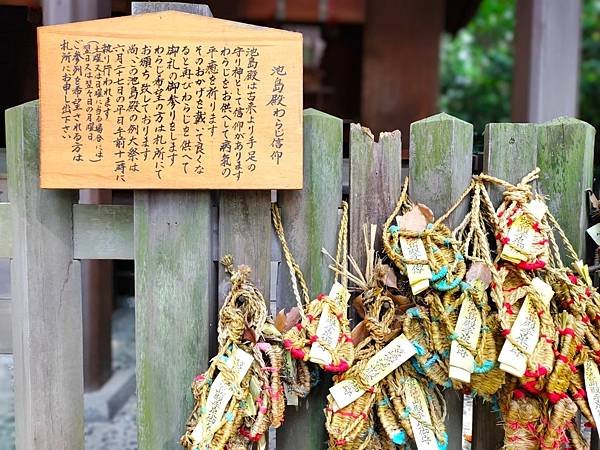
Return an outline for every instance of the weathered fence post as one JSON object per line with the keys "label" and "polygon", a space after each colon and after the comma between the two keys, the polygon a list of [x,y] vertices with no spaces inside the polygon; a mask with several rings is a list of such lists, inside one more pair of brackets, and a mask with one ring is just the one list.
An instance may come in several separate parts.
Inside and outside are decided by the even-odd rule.
{"label": "weathered fence post", "polygon": [[[524,176],[537,166],[537,153],[538,131],[536,124],[511,123],[492,123],[485,126],[484,139],[483,172],[515,184],[519,182]],[[496,186],[488,186],[493,203],[496,208],[502,200],[502,189]]]}
{"label": "weathered fence post", "polygon": [[[409,171],[410,177],[410,196],[412,200],[429,205],[437,218],[451,206],[469,184],[472,172],[473,125],[443,113],[411,124],[410,133]],[[448,413],[446,422],[449,438],[448,450],[458,450],[462,448],[462,395],[451,390],[447,390],[446,397]],[[465,214],[468,206],[466,201],[449,217],[448,224],[451,228],[457,225]]]}
{"label": "weathered fence post", "polygon": [[[278,203],[282,210],[282,219],[289,246],[306,279],[312,298],[322,291],[328,293],[333,281],[333,273],[328,269],[329,261],[320,253],[323,247],[334,255],[337,239],[338,211],[342,198],[342,120],[313,109],[304,111],[304,189],[300,191],[278,191]],[[277,432],[277,448],[282,449],[316,450],[324,447],[326,440],[323,410],[328,387],[323,378],[307,399],[300,401],[300,406],[296,408],[288,406],[286,412],[286,422]],[[277,286],[277,308],[288,310],[297,304],[292,291],[289,272],[283,260],[279,266]]]}
{"label": "weathered fence post", "polygon": [[[136,361],[138,404],[138,448],[143,450],[156,449],[179,449],[178,438],[185,430],[185,423],[192,406],[192,397],[189,387],[195,375],[207,367],[209,354],[210,304],[214,302],[214,267],[211,248],[212,233],[211,222],[212,204],[209,191],[136,191],[134,197],[135,272],[136,286]],[[206,6],[165,3],[159,4],[133,2],[132,14],[176,9],[206,15],[211,14]]]}
{"label": "weathered fence post", "polygon": [[12,255],[11,270],[12,320],[15,390],[16,446],[19,450],[44,448],[51,449],[84,449],[82,326],[80,262],[73,259],[72,205],[76,200],[76,191],[60,190],[41,190],[39,186],[39,156],[38,103],[35,101],[9,109],[6,113],[8,176],[12,229]]}
{"label": "weathered fence post", "polygon": [[[528,173],[536,167],[537,155],[537,138],[538,134],[537,125],[530,124],[495,123],[487,125],[485,129],[484,154],[484,172],[512,183],[517,183]],[[491,411],[491,404],[486,404],[479,398],[475,398],[474,402],[472,444],[474,450],[481,450],[502,447],[504,435],[501,425],[499,413]],[[496,208],[502,200],[502,189],[495,186],[490,186],[490,194]]]}
{"label": "weathered fence post", "polygon": [[584,189],[592,188],[594,152],[594,142],[595,130],[591,125],[577,119],[564,117],[539,125],[538,148],[537,163],[541,170],[540,177],[540,188],[543,194],[547,196],[548,207],[561,225],[576,251],[582,256],[585,251],[585,233],[587,226],[586,194]]}
{"label": "weathered fence post", "polygon": [[[234,258],[235,265],[246,264],[252,269],[252,280],[262,293],[268,306],[270,285],[271,237],[272,239],[270,211],[271,203],[271,193],[267,190],[261,191],[220,191],[219,210],[219,258],[230,253]],[[220,264],[219,269],[219,306],[223,304],[230,278]]]}
{"label": "weathered fence post", "polygon": [[376,240],[376,249],[381,250],[381,239],[382,227],[395,205],[401,192],[403,182],[401,173],[402,161],[401,131],[386,132],[380,133],[378,142],[374,142],[374,137],[368,129],[362,127],[358,124],[352,124],[350,130],[350,237],[349,245],[350,253],[357,261],[362,271],[365,267],[366,253],[363,232],[363,224],[377,224],[378,228]]}

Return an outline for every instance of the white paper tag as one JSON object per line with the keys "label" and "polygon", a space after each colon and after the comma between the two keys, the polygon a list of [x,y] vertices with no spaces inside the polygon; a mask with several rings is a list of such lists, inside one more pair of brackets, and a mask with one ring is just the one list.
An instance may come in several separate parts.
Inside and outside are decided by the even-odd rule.
{"label": "white paper tag", "polygon": [[[533,352],[538,342],[540,326],[538,312],[532,302],[529,295],[525,299],[514,323],[511,329],[511,335],[528,354],[523,354],[507,339],[503,346],[498,359],[501,369],[515,376],[520,377],[525,373],[527,362],[527,356]],[[542,280],[536,277],[532,280],[531,285],[539,294],[544,304],[548,304],[552,298],[554,292],[551,287]]]}
{"label": "white paper tag", "polygon": [[588,359],[584,364],[584,375],[586,392],[590,408],[596,425],[600,424],[600,375],[598,367],[592,359]]}
{"label": "white paper tag", "polygon": [[594,241],[596,244],[600,246],[600,223],[598,223],[587,229],[587,232]]}
{"label": "white paper tag", "polygon": [[[433,275],[428,264],[406,264],[406,271],[413,294],[416,295],[425,290],[429,287],[429,281]],[[399,242],[404,258],[416,260],[428,260],[425,247],[421,239],[408,239],[400,236]]]}
{"label": "white paper tag", "polygon": [[350,298],[350,293],[346,287],[341,283],[336,281],[333,285],[328,296],[331,299],[335,300],[338,304],[343,305],[347,304],[347,303]]}
{"label": "white paper tag", "polygon": [[[482,321],[480,313],[473,301],[467,296],[462,303],[454,333],[462,340],[466,342],[473,348],[475,348],[479,339]],[[449,362],[450,366],[449,377],[465,383],[470,383],[471,373],[473,373],[475,361],[473,356],[469,350],[461,345],[457,341],[452,341]]]}
{"label": "white paper tag", "polygon": [[[325,304],[322,310],[317,327],[316,334],[320,339],[332,348],[336,346],[340,338],[341,330],[339,320],[330,310],[329,305]],[[332,363],[332,355],[321,346],[319,342],[314,342],[311,346],[309,357],[309,361],[319,364],[325,365]],[[349,292],[341,283],[337,282],[332,286],[329,297],[341,305],[346,305],[350,296]]]}
{"label": "white paper tag", "polygon": [[418,382],[413,377],[406,377],[404,385],[404,389],[406,393],[405,397],[410,414],[409,418],[414,437],[418,450],[440,450],[433,430],[427,426],[432,424],[431,418],[426,398],[424,393]]}
{"label": "white paper tag", "polygon": [[[202,414],[191,436],[194,444],[205,442],[210,442],[220,423],[227,406],[233,394],[233,389],[224,379],[221,373],[215,379],[208,394],[205,408],[206,412]],[[236,375],[236,383],[240,383],[246,374],[253,361],[253,356],[236,347],[226,363],[226,366],[230,368]]]}
{"label": "white paper tag", "polygon": [[[504,245],[501,257],[506,260],[516,263],[527,259],[526,253],[530,253],[535,240],[539,240],[539,236],[535,231],[533,227],[533,223],[530,217],[524,214],[519,214],[510,227],[507,236],[511,245]],[[525,206],[525,207],[537,221],[541,220],[547,211],[547,206],[542,202],[538,200],[534,200]]]}
{"label": "white paper tag", "polygon": [[[361,374],[365,382],[371,387],[383,379],[393,371],[416,353],[415,348],[405,336],[402,334],[389,343],[381,350],[371,357]],[[365,392],[351,379],[346,379],[332,386],[329,390],[339,408],[343,408],[360,397]]]}

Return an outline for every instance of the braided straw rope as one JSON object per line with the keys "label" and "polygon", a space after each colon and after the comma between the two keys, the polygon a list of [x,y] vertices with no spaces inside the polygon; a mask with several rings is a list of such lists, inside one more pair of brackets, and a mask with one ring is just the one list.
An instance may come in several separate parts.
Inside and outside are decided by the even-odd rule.
{"label": "braided straw rope", "polygon": [[[347,314],[347,303],[334,298],[321,294],[314,301],[309,301],[308,288],[301,271],[290,250],[286,240],[279,208],[273,203],[272,214],[274,227],[281,244],[285,259],[290,271],[292,286],[302,320],[284,335],[284,345],[294,358],[304,361],[308,361],[312,345],[317,343],[331,355],[332,361],[328,364],[319,364],[323,369],[330,372],[342,372],[348,369],[354,360],[354,349],[350,335],[350,326]],[[325,305],[338,322],[340,331],[339,339],[335,346],[331,346],[317,335],[317,327]],[[348,204],[342,201],[342,216],[338,236],[336,260],[340,266],[345,262],[347,253]],[[341,275],[342,286],[347,287],[347,278]],[[300,284],[302,298],[297,287]],[[336,273],[335,280],[339,280],[340,276]]]}
{"label": "braided straw rope", "polygon": [[[461,195],[448,211],[425,229],[419,232],[401,229],[393,223],[399,213],[408,211],[416,206],[407,198],[408,178],[406,178],[400,197],[392,213],[386,221],[382,235],[384,251],[389,258],[403,274],[406,274],[406,264],[429,265],[433,273],[431,284],[437,290],[444,292],[456,289],[459,285],[466,272],[466,265],[463,257],[458,250],[459,243],[453,237],[447,226],[443,223],[469,194],[472,185]],[[411,259],[404,257],[399,244],[400,238],[413,239],[422,239],[427,256],[427,260]]]}
{"label": "braided straw rope", "polygon": [[[206,448],[220,450],[226,448],[251,449],[252,442],[259,441],[270,426],[277,427],[283,422],[282,383],[280,374],[283,364],[280,338],[264,331],[267,324],[270,330],[275,329],[271,319],[268,315],[264,298],[249,280],[250,270],[247,266],[240,266],[235,270],[231,256],[225,256],[222,262],[231,279],[231,288],[219,313],[218,333],[219,351],[204,374],[197,376],[192,385],[192,392],[196,402],[187,422],[186,432],[179,442],[187,449]],[[210,389],[218,374],[232,391],[232,397],[226,406],[226,410],[213,435],[205,434],[200,442],[195,441],[191,435],[205,413]],[[238,383],[238,374],[226,363],[232,357],[236,347],[253,356],[253,360],[248,371]],[[253,379],[260,386],[261,392],[256,400],[252,398],[250,386]],[[247,401],[256,401],[256,413],[252,414]]]}

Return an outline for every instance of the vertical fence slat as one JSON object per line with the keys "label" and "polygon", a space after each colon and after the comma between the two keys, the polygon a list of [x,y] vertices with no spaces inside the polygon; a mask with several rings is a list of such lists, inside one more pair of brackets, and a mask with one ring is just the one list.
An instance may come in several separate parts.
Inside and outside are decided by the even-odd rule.
{"label": "vertical fence slat", "polygon": [[[185,430],[185,423],[193,401],[189,386],[194,376],[208,366],[210,333],[214,326],[212,314],[215,302],[214,267],[212,256],[212,203],[210,193],[198,191],[135,191],[134,199],[135,278],[136,282],[136,360],[138,407],[138,446],[141,450],[152,449],[179,449],[178,438]],[[172,10],[211,16],[210,10],[204,5],[183,4],[164,2],[132,2],[132,14]]]}
{"label": "vertical fence slat", "polygon": [[189,386],[195,375],[207,368],[209,344],[209,303],[214,302],[211,242],[211,202],[209,192],[193,191],[172,192],[166,191],[136,191],[134,195],[134,218],[136,301],[136,353],[138,408],[138,449],[179,449],[178,438],[185,430],[185,421],[193,404]]}
{"label": "vertical fence slat", "polygon": [[[271,200],[270,191],[221,191],[219,205],[219,258],[230,253],[234,258],[235,265],[244,264],[249,266],[252,270],[251,278],[262,293],[267,303],[270,295],[271,228],[270,210]],[[219,305],[223,302],[228,289],[229,277],[220,264],[219,269]]]}
{"label": "vertical fence slat", "polygon": [[[443,113],[412,123],[410,130],[410,146],[409,157],[410,191],[411,199],[429,205],[437,218],[450,207],[469,184],[472,172],[473,125]],[[449,437],[448,450],[458,450],[462,448],[462,395],[448,389],[445,396],[448,408],[446,423]],[[456,226],[469,207],[466,201],[450,217],[448,224],[451,228]]]}
{"label": "vertical fence slat", "polygon": [[[300,191],[278,191],[278,203],[282,210],[282,218],[290,248],[305,276],[312,298],[321,292],[328,292],[333,282],[333,274],[328,268],[329,261],[321,254],[321,247],[326,248],[330,253],[335,254],[338,220],[338,211],[342,198],[342,120],[313,109],[309,109],[304,112],[304,189]],[[277,449],[289,449],[310,450],[324,448],[326,440],[323,409],[328,385],[323,379],[306,400],[301,400],[298,409],[288,405],[286,412],[286,422],[277,432]],[[287,310],[296,304],[289,279],[289,272],[284,260],[279,267],[277,295],[277,308]]]}
{"label": "vertical fence slat", "polygon": [[[512,183],[517,183],[528,173],[536,167],[537,161],[537,152],[538,132],[536,124],[511,123],[493,123],[486,125],[484,137],[483,172],[502,179]],[[496,208],[502,199],[502,189],[495,186],[489,186],[492,199]]]}
{"label": "vertical fence slat", "polygon": [[[536,167],[537,155],[537,138],[538,134],[537,125],[531,124],[495,123],[486,125],[484,147],[484,172],[512,183],[517,183],[528,173]],[[491,411],[491,405],[483,402],[480,398],[475,398],[474,403],[473,426],[473,436],[472,445],[474,450],[481,450],[501,447],[503,442],[503,429],[500,423],[499,414]],[[502,189],[491,185],[490,192],[495,207],[497,207],[502,198]]]}
{"label": "vertical fence slat", "polygon": [[585,122],[572,118],[561,118],[539,125],[538,148],[538,165],[541,169],[540,178],[540,185],[542,193],[547,196],[549,209],[553,213],[578,253],[582,254],[585,249],[585,233],[587,226],[586,197],[585,188],[592,188],[595,128]]}
{"label": "vertical fence slat", "polygon": [[363,235],[363,224],[378,224],[376,243],[376,249],[381,249],[381,227],[393,209],[401,191],[403,181],[401,176],[402,156],[401,135],[400,131],[386,132],[380,133],[379,142],[375,142],[373,136],[369,130],[357,124],[352,124],[350,131],[350,237],[349,245],[350,253],[357,261],[362,271],[365,267],[366,253]]}
{"label": "vertical fence slat", "polygon": [[13,247],[11,270],[11,286],[13,314],[12,326],[13,336],[15,393],[16,445],[18,449],[34,449],[42,447],[50,449],[84,448],[84,438],[81,279],[79,261],[73,260],[72,205],[76,200],[74,191],[60,190],[40,190],[39,183],[38,101],[6,110],[7,149]]}
{"label": "vertical fence slat", "polygon": [[[592,186],[593,174],[594,146],[595,129],[590,125],[577,119],[564,117],[556,119],[539,125],[538,146],[538,165],[541,169],[540,178],[540,188],[543,194],[547,196],[549,209],[553,213],[577,252],[581,257],[585,259],[586,238],[585,233],[588,224],[585,189]],[[600,449],[597,430],[592,430],[592,440],[591,449],[596,450]],[[563,255],[565,264],[572,262]]]}

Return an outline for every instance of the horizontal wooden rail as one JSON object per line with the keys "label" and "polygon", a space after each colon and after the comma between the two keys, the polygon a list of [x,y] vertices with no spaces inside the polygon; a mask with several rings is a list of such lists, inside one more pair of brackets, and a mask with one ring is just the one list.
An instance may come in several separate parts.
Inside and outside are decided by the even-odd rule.
{"label": "horizontal wooden rail", "polygon": [[[113,259],[126,260],[133,259],[133,207],[129,205],[108,205],[74,204],[73,209],[73,225],[74,255],[75,259]],[[0,203],[0,258],[11,258],[10,203]]]}

